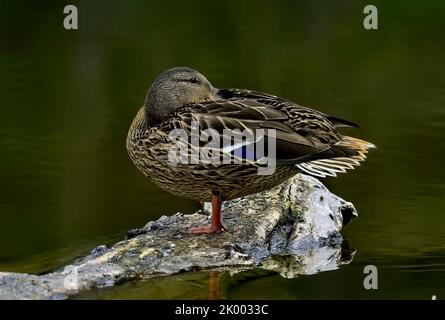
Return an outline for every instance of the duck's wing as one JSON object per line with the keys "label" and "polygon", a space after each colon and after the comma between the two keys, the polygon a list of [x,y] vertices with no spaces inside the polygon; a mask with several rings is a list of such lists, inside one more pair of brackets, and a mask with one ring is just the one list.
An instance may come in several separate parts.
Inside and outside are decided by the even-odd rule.
{"label": "duck's wing", "polygon": [[341,140],[341,134],[335,129],[342,126],[358,127],[357,125],[349,121],[327,115],[319,111],[299,105],[289,100],[284,99],[280,97],[260,92],[243,89],[222,89],[218,92],[228,101],[254,101],[275,110],[282,112],[288,118],[283,122],[294,130],[294,132],[304,137],[318,145],[319,144],[334,146]]}
{"label": "duck's wing", "polygon": [[253,90],[234,88],[219,89],[220,95],[225,99],[229,100],[234,99],[248,99],[255,100],[279,110],[283,110],[284,113],[302,114],[302,117],[291,117],[295,120],[294,124],[298,126],[303,117],[309,115],[310,120],[315,117],[317,121],[326,122],[331,126],[335,128],[346,127],[359,128],[359,125],[351,121],[340,118],[335,116],[327,115],[319,111],[299,105],[289,100],[273,95]]}
{"label": "duck's wing", "polygon": [[[329,148],[317,153],[309,155],[295,164],[303,171],[318,177],[334,176],[338,173],[343,173],[361,164],[359,163],[365,160],[369,149],[375,148],[374,144],[360,139],[339,134],[336,129],[340,127],[351,127],[356,128],[360,127],[356,123],[320,112],[297,104],[293,102],[280,97],[256,91],[241,89],[221,89],[220,94],[229,100],[235,99],[253,99],[282,112],[286,114],[289,119],[285,122],[299,134],[312,141],[317,141],[329,145]],[[286,159],[283,163],[287,163]],[[288,161],[292,163],[293,160]]]}
{"label": "duck's wing", "polygon": [[228,99],[184,106],[164,124],[163,131],[178,129],[182,130],[189,138],[183,142],[192,153],[197,147],[201,148],[205,147],[217,159],[231,159],[237,161],[245,161],[250,164],[259,165],[263,164],[265,156],[273,157],[277,165],[296,164],[309,161],[313,159],[323,159],[335,157],[343,157],[355,154],[352,150],[336,145],[340,140],[340,135],[336,132],[334,127],[328,120],[323,118],[317,113],[308,112],[294,119],[292,114],[288,110],[277,108],[257,98],[239,97],[234,96]]}

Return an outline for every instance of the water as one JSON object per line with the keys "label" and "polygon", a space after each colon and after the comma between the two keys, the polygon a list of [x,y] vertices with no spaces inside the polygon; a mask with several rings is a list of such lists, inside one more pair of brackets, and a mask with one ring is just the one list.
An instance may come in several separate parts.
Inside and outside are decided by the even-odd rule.
{"label": "water", "polygon": [[[364,166],[353,172],[324,182],[335,193],[356,205],[361,216],[342,231],[357,251],[353,261],[337,270],[287,280],[274,273],[254,270],[232,276],[224,273],[210,276],[208,272],[186,273],[169,277],[126,283],[113,288],[93,290],[75,298],[206,298],[216,289],[219,298],[291,298],[385,298],[430,299],[433,294],[440,300],[445,294],[445,184],[443,132],[445,128],[445,44],[443,40],[445,4],[441,1],[372,2],[379,8],[379,31],[365,31],[362,27],[364,1],[337,1],[331,4],[322,1],[276,2],[267,3],[228,1],[221,3],[148,3],[141,1],[111,4],[105,1],[77,2],[80,18],[78,31],[63,30],[62,4],[24,1],[1,1],[0,6],[0,94],[1,100],[0,139],[0,271],[42,273],[59,267],[86,253],[96,245],[116,242],[130,229],[166,214],[195,212],[199,204],[164,193],[137,172],[126,155],[125,140],[129,125],[154,77],[167,68],[184,64],[203,72],[215,86],[251,88],[275,94],[361,124],[362,130],[346,131],[378,145]],[[363,267],[368,264],[377,265],[379,272],[379,290],[363,289]]]}

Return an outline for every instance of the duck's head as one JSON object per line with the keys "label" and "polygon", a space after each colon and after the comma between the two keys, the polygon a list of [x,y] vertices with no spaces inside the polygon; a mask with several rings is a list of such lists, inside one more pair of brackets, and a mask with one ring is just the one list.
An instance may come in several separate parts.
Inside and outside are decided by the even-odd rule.
{"label": "duck's head", "polygon": [[164,72],[157,77],[148,91],[144,106],[150,122],[154,123],[158,123],[164,120],[177,109],[182,106],[187,104],[204,102],[219,99],[218,90],[214,88],[208,80],[199,72],[187,67],[179,67],[170,69]]}

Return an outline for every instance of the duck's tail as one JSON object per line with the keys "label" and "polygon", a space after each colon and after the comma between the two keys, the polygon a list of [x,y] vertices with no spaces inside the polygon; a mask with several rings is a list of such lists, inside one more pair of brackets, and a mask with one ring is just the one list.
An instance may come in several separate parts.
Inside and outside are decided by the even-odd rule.
{"label": "duck's tail", "polygon": [[374,144],[360,139],[348,136],[343,136],[341,141],[336,145],[338,146],[355,151],[354,155],[346,157],[341,157],[326,159],[315,160],[303,163],[297,164],[297,167],[304,172],[317,177],[324,177],[329,176],[336,177],[338,173],[344,173],[348,170],[360,166],[360,163],[366,159],[369,149],[376,148]]}

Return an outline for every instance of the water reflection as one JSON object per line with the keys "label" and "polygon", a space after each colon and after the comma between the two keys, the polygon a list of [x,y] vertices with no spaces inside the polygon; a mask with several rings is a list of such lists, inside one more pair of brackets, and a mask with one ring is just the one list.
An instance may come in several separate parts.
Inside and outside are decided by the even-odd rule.
{"label": "water reflection", "polygon": [[209,274],[209,288],[208,299],[211,300],[218,300],[220,299],[219,290],[219,283],[220,275],[221,273],[217,271],[210,271]]}
{"label": "water reflection", "polygon": [[[327,297],[424,297],[445,281],[444,265],[445,221],[444,121],[445,89],[445,43],[443,39],[445,1],[379,2],[378,7],[384,16],[379,32],[365,32],[362,27],[363,1],[342,1],[330,4],[320,0],[271,2],[245,1],[203,2],[179,2],[173,6],[166,2],[131,1],[110,3],[100,0],[79,3],[82,20],[78,31],[70,33],[62,28],[61,14],[63,5],[56,2],[0,2],[0,9],[0,94],[2,98],[0,124],[0,270],[38,273],[57,268],[103,243],[113,243],[128,230],[140,226],[165,214],[194,212],[199,205],[161,191],[136,172],[126,155],[125,138],[131,119],[142,102],[149,84],[158,73],[172,66],[186,65],[202,71],[218,87],[247,87],[279,95],[359,123],[363,129],[362,135],[379,146],[364,166],[353,173],[324,181],[331,191],[354,203],[361,216],[341,231],[360,249],[353,262],[335,271],[285,280],[277,273],[257,270],[219,278],[222,298],[270,297],[274,298]],[[111,290],[110,297],[130,298],[183,297],[208,299],[208,274],[192,273],[128,284]],[[361,283],[364,264],[379,264],[382,269],[382,291],[364,293]],[[250,281],[242,282],[247,273]]]}
{"label": "water reflection", "polygon": [[[232,278],[237,277],[237,273],[244,274],[259,271],[264,276],[268,276],[274,274],[278,274],[282,277],[288,279],[297,278],[302,275],[313,275],[322,272],[330,271],[338,269],[342,265],[348,264],[353,260],[356,250],[350,244],[349,240],[344,240],[341,246],[335,247],[325,247],[317,248],[303,255],[274,256],[266,260],[259,268],[253,271],[238,271],[234,270],[228,271],[209,271],[209,285],[208,300],[216,300],[221,298],[220,291],[220,280],[225,274]],[[223,287],[226,292],[231,290],[227,285]],[[259,276],[255,276],[251,280],[257,280]],[[249,281],[247,278],[243,282]]]}
{"label": "water reflection", "polygon": [[343,265],[350,264],[356,252],[346,239],[341,246],[333,247],[320,247],[299,255],[273,256],[256,268],[235,268],[224,267],[214,270],[194,272],[188,272],[170,276],[145,279],[141,281],[128,282],[112,288],[94,289],[88,292],[83,292],[72,299],[110,299],[117,298],[122,294],[128,295],[129,298],[143,299],[147,298],[154,299],[205,299],[212,300],[227,299],[233,289],[241,285],[245,285],[252,281],[256,282],[261,278],[278,275],[284,279],[294,279],[306,275],[313,275],[327,271],[335,270]]}

